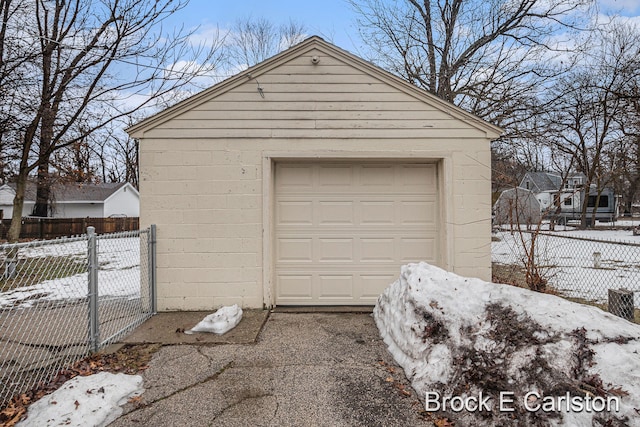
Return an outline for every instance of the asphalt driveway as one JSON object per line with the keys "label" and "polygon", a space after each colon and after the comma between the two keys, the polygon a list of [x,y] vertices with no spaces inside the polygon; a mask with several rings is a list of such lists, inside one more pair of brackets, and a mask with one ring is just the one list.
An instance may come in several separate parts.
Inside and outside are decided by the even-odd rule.
{"label": "asphalt driveway", "polygon": [[141,401],[125,405],[125,414],[110,426],[323,426],[410,426],[433,425],[420,415],[422,405],[408,384],[401,369],[396,366],[381,339],[370,313],[296,313],[276,312],[270,314],[257,333],[253,342],[224,344],[204,343],[206,336],[195,336],[195,343],[164,345],[154,356],[149,368],[144,374],[146,390]]}

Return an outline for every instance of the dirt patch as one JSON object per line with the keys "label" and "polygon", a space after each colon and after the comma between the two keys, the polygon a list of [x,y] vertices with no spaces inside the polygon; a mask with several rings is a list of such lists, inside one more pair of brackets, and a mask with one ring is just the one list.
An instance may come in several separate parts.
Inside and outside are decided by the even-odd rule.
{"label": "dirt patch", "polygon": [[[422,337],[422,341],[426,343],[428,339],[434,344],[438,344],[446,341],[449,337],[449,332],[444,323],[444,318],[440,318],[436,317],[435,312],[431,312],[420,307],[414,307],[414,311],[417,318],[423,321],[419,324],[413,325],[412,328],[417,335]],[[439,309],[436,302],[432,301],[431,304],[431,308]],[[420,330],[416,330],[416,328],[421,328]]]}
{"label": "dirt patch", "polygon": [[[455,361],[452,379],[447,385],[440,384],[438,392],[443,396],[477,396],[481,393],[490,399],[489,411],[465,412],[443,410],[440,415],[455,420],[463,425],[478,425],[547,426],[562,419],[562,412],[529,411],[523,403],[527,392],[535,390],[543,399],[549,397],[576,396],[582,398],[588,396],[606,396],[610,394],[597,375],[589,375],[587,368],[592,365],[593,354],[584,329],[575,330],[568,336],[559,336],[536,322],[525,314],[515,312],[512,308],[499,304],[487,305],[484,319],[476,326],[468,326],[461,332],[466,344],[450,348]],[[569,340],[573,357],[569,366],[554,366],[549,354],[554,345]],[[500,411],[501,393],[507,392],[513,400],[512,412]],[[626,420],[617,418],[615,414],[601,413],[605,425],[625,425]]]}
{"label": "dirt patch", "polygon": [[495,283],[507,284],[523,288],[528,288],[526,285],[526,276],[523,268],[513,264],[508,265],[504,264],[492,263],[492,282]]}
{"label": "dirt patch", "polygon": [[0,412],[0,426],[7,427],[13,426],[25,415],[30,404],[55,391],[67,381],[77,376],[86,376],[100,372],[124,373],[132,375],[140,373],[146,369],[154,354],[161,346],[157,344],[146,344],[144,345],[128,345],[121,348],[117,352],[107,354],[101,353],[94,354],[76,363],[68,369],[61,370],[52,381],[46,384],[40,384],[29,391],[13,398]]}

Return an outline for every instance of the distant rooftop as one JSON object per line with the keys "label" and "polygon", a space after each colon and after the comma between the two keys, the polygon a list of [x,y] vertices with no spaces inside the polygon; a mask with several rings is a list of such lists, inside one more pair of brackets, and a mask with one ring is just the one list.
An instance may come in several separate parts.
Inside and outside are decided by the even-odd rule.
{"label": "distant rooftop", "polygon": [[546,191],[557,190],[561,187],[562,179],[559,175],[547,172],[528,172],[523,179],[523,183],[528,179],[536,186],[538,191]]}
{"label": "distant rooftop", "polygon": [[[52,186],[53,198],[56,202],[77,202],[81,201],[96,202],[103,202],[127,183],[103,183],[99,184],[81,183],[71,182],[73,183],[57,183]],[[25,201],[35,202],[36,198],[36,184],[33,182],[28,182],[25,194]],[[16,187],[16,183],[10,183],[9,186],[15,191]]]}

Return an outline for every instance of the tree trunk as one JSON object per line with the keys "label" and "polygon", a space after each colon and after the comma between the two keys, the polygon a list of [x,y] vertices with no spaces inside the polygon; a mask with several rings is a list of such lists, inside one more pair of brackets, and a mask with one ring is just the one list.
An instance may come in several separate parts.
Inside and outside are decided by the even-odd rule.
{"label": "tree trunk", "polygon": [[36,201],[32,215],[39,217],[49,217],[50,194],[51,184],[49,177],[49,170],[51,151],[51,146],[53,138],[55,119],[57,112],[57,108],[50,105],[45,105],[43,111],[41,123],[38,164],[37,173],[37,188]]}
{"label": "tree trunk", "polygon": [[580,229],[587,229],[587,213],[588,209],[589,189],[590,181],[580,191],[580,193],[582,198],[581,202],[582,202],[581,206],[580,217],[581,222],[580,225]]}
{"label": "tree trunk", "polygon": [[44,159],[39,162],[37,173],[37,182],[36,201],[32,215],[38,217],[48,217],[50,210],[50,199],[51,185],[49,177],[49,161]]}
{"label": "tree trunk", "polygon": [[16,183],[16,193],[13,202],[13,210],[11,224],[7,234],[7,238],[10,243],[19,241],[21,229],[22,212],[24,204],[24,196],[26,188],[27,178],[27,174],[22,172],[18,175]]}

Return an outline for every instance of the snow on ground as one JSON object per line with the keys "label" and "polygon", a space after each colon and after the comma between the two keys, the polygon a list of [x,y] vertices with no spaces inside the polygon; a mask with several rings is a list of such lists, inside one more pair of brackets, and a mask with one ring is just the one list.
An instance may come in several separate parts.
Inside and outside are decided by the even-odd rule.
{"label": "snow on ground", "polygon": [[[99,287],[99,297],[137,298],[140,296],[140,241],[138,237],[132,238],[106,239],[98,239]],[[0,293],[0,309],[11,308],[27,308],[43,301],[67,301],[86,299],[88,292],[88,273],[81,273],[20,287]],[[86,265],[87,255],[87,241],[77,241],[68,243],[50,244],[22,249],[19,254],[19,259],[29,259],[41,257],[68,257]]]}
{"label": "snow on ground", "polygon": [[[554,235],[540,234],[537,239],[536,248],[537,262],[543,266],[542,272],[549,280],[549,284],[565,296],[581,298],[603,303],[607,301],[609,288],[617,289],[622,288],[635,291],[635,306],[640,305],[640,246],[619,244],[623,239],[624,235],[614,230],[603,231],[593,230],[576,230],[554,233]],[[506,231],[493,234],[499,240],[492,242],[492,262],[504,264],[519,264],[524,252],[524,247],[528,247],[531,235],[523,232],[526,244],[521,243],[519,232],[512,234]],[[617,241],[618,243],[572,239],[568,236],[587,238],[596,237],[600,240]],[[601,264],[597,269],[594,263],[594,252],[601,253]]]}
{"label": "snow on ground", "polygon": [[192,334],[196,332],[205,332],[219,334],[221,335],[236,327],[242,318],[243,312],[241,308],[236,304],[229,306],[223,306],[214,313],[207,316],[191,329],[184,332],[187,334]]}
{"label": "snow on ground", "polygon": [[507,285],[501,285],[458,276],[425,263],[404,265],[399,279],[380,296],[374,311],[375,321],[386,344],[429,410],[446,409],[442,414],[461,425],[495,426],[514,425],[542,426],[619,425],[640,426],[640,327],[593,307],[573,303],[564,299]]}
{"label": "snow on ground", "polygon": [[593,229],[587,229],[583,230],[577,229],[566,229],[568,230],[551,232],[545,231],[545,233],[555,234],[559,236],[572,237],[576,237],[590,239],[617,242],[640,244],[640,236],[634,236],[632,231],[626,230]]}
{"label": "snow on ground", "polygon": [[144,390],[142,377],[138,375],[114,374],[105,372],[83,377],[79,376],[66,382],[55,392],[40,399],[29,407],[26,419],[17,424],[18,427],[41,426],[75,426],[79,427],[90,426],[100,427],[105,426],[114,421],[122,412],[121,406],[132,397],[142,394]]}

